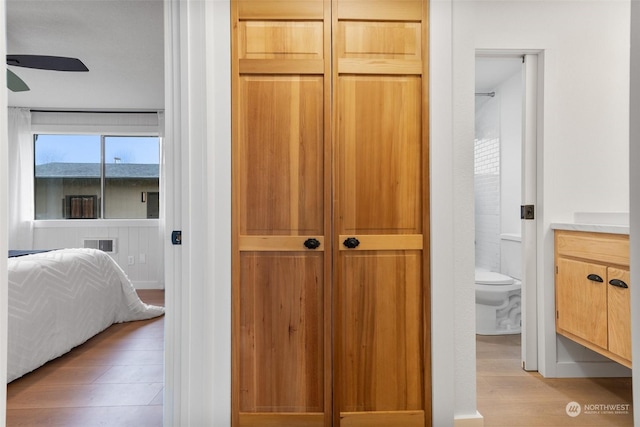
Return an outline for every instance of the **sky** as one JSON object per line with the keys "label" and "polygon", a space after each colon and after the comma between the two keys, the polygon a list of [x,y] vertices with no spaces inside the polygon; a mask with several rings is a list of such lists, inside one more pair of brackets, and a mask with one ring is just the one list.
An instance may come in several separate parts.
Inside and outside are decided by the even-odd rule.
{"label": "sky", "polygon": [[[37,165],[55,162],[76,163],[100,163],[101,155],[101,135],[37,135],[35,143],[35,164]],[[159,137],[105,136],[105,163],[116,163],[119,158],[120,163],[159,164]]]}

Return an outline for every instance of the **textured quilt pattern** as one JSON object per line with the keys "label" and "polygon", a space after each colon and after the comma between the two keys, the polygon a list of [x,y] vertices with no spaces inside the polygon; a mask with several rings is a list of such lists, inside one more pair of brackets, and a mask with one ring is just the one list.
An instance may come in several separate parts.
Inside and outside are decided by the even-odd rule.
{"label": "textured quilt pattern", "polygon": [[164,314],[164,308],[145,304],[138,297],[130,281],[124,272],[111,257],[102,251],[91,249],[65,249],[9,259],[8,357],[7,378],[9,382],[39,367],[48,361],[60,356],[115,323],[152,318]]}

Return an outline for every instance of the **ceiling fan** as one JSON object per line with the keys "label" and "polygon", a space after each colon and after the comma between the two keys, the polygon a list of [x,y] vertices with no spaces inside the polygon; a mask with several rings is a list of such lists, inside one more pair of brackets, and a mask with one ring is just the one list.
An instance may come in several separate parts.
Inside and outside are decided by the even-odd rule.
{"label": "ceiling fan", "polygon": [[[81,72],[85,72],[89,71],[87,67],[79,59],[68,57],[37,55],[6,55],[6,65],[45,70]],[[26,91],[30,90],[27,84],[13,72],[7,68],[7,86],[11,91],[16,92]]]}

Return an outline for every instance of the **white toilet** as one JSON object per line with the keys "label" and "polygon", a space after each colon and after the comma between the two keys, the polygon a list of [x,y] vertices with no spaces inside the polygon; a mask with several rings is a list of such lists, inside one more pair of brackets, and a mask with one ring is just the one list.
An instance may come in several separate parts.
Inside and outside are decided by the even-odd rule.
{"label": "white toilet", "polygon": [[475,278],[476,300],[476,333],[482,335],[492,335],[517,334],[521,332],[521,281],[500,273],[480,269],[476,269]]}

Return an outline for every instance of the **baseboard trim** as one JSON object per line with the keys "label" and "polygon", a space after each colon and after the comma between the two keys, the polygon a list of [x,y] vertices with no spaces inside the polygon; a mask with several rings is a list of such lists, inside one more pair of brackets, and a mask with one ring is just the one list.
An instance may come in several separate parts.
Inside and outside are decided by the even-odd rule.
{"label": "baseboard trim", "polygon": [[454,427],[484,427],[484,418],[477,410],[475,415],[471,415],[459,416],[454,417]]}
{"label": "baseboard trim", "polygon": [[133,287],[137,290],[142,289],[164,289],[164,286],[162,282],[158,281],[132,281],[132,283]]}
{"label": "baseboard trim", "polygon": [[612,377],[631,377],[631,370],[622,365],[612,361],[613,362],[557,362],[556,367],[556,378],[583,378]]}

